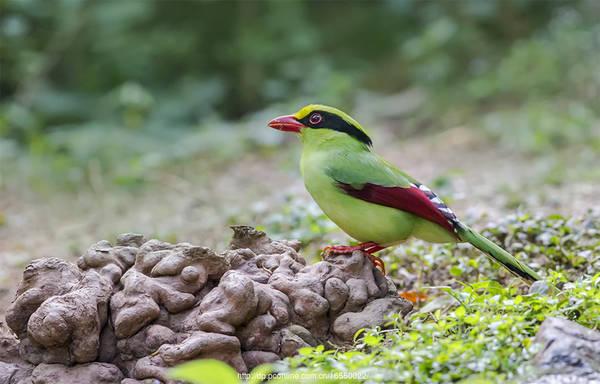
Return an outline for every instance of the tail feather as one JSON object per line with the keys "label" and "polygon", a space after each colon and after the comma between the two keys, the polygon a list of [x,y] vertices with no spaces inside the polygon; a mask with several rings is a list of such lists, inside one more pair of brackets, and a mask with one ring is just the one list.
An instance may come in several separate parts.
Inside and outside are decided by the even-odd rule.
{"label": "tail feather", "polygon": [[515,275],[524,279],[530,282],[541,280],[540,276],[528,266],[522,263],[509,253],[496,244],[467,226],[459,223],[456,228],[460,239],[463,241],[468,242],[502,265]]}

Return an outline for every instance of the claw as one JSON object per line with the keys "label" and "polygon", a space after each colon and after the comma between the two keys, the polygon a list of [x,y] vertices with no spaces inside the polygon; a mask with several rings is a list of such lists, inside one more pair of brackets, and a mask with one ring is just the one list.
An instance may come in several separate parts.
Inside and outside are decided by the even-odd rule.
{"label": "claw", "polygon": [[368,253],[370,261],[372,262],[375,267],[380,269],[382,271],[385,276],[386,272],[385,264],[382,259],[376,256],[369,253]]}
{"label": "claw", "polygon": [[374,243],[362,243],[355,246],[351,246],[337,245],[327,246],[323,248],[323,253],[328,256],[330,255],[351,253],[358,250],[363,251],[370,247],[374,246]]}
{"label": "claw", "polygon": [[369,259],[375,267],[380,269],[385,276],[386,272],[385,265],[382,259],[372,254],[383,249],[384,248],[375,243],[371,242],[365,242],[367,243],[362,243],[355,246],[345,246],[341,245],[327,246],[323,248],[322,252],[325,257],[337,254],[344,254],[351,253],[358,250],[364,252],[368,254]]}

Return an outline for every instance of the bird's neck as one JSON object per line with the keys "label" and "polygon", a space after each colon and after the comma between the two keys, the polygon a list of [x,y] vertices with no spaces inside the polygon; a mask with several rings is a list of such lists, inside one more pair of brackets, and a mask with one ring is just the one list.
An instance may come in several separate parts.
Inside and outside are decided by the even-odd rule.
{"label": "bird's neck", "polygon": [[303,144],[303,154],[307,154],[315,152],[320,152],[333,154],[341,152],[361,152],[370,150],[368,146],[361,142],[346,134],[332,130],[322,129],[309,129],[302,132],[301,137]]}
{"label": "bird's neck", "polygon": [[332,163],[355,156],[365,152],[369,152],[369,148],[363,144],[353,139],[326,139],[320,136],[318,140],[307,140],[303,138],[303,147],[301,159],[301,172],[305,180],[305,184],[307,178],[312,179],[324,172],[327,167]]}

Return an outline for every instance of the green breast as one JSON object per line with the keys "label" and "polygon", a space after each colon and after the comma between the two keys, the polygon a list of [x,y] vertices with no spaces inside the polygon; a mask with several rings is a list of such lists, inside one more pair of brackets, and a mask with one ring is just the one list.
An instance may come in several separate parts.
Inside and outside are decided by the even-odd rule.
{"label": "green breast", "polygon": [[346,233],[360,242],[372,241],[382,245],[391,245],[404,241],[412,234],[419,219],[412,214],[395,209],[366,202],[347,195],[335,186],[335,181],[326,174],[327,164],[343,161],[345,156],[352,156],[352,153],[342,153],[334,151],[303,151],[301,163],[301,168],[306,188],[324,213]]}

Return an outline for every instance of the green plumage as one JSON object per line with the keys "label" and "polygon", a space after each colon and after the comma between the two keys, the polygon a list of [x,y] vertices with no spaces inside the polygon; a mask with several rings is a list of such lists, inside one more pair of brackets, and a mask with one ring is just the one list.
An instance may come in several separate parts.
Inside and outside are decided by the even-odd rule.
{"label": "green plumage", "polygon": [[514,274],[528,281],[536,281],[541,279],[538,274],[526,265],[522,263],[509,253],[482,235],[463,224],[460,224],[458,228],[458,233],[461,240],[465,242],[468,242],[505,267]]}
{"label": "green plumage", "polygon": [[374,242],[383,246],[389,246],[399,244],[412,236],[431,242],[439,243],[452,242],[456,240],[455,236],[436,224],[408,212],[360,200],[343,193],[335,183],[342,182],[358,187],[370,183],[386,186],[408,187],[413,179],[384,160],[360,143],[345,134],[335,131],[306,129],[302,134],[303,148],[301,162],[301,168],[306,188],[325,214],[350,236],[361,242]]}
{"label": "green plumage", "polygon": [[[454,215],[437,196],[427,189],[428,197],[433,202],[427,208],[434,211],[440,208],[449,218],[448,223],[428,218],[411,205],[411,201],[402,199],[403,192],[421,185],[418,181],[389,163],[371,151],[366,131],[353,119],[337,109],[320,105],[309,105],[292,116],[286,116],[304,124],[298,129],[303,143],[301,169],[306,188],[325,214],[350,236],[361,242],[372,242],[384,247],[394,245],[413,237],[436,243],[457,242],[469,242],[513,273],[530,282],[541,279],[534,271],[497,245],[458,221]],[[391,197],[391,203],[386,200],[386,196],[373,196],[367,192],[358,197],[340,188],[341,184],[360,192],[365,186],[377,189],[377,193],[389,190],[399,194],[400,198]],[[418,195],[421,200],[415,203],[431,202],[422,195]],[[393,205],[395,198],[399,205],[408,209],[400,209]],[[413,198],[414,194],[407,194],[407,198]],[[386,203],[377,203],[380,199]]]}

